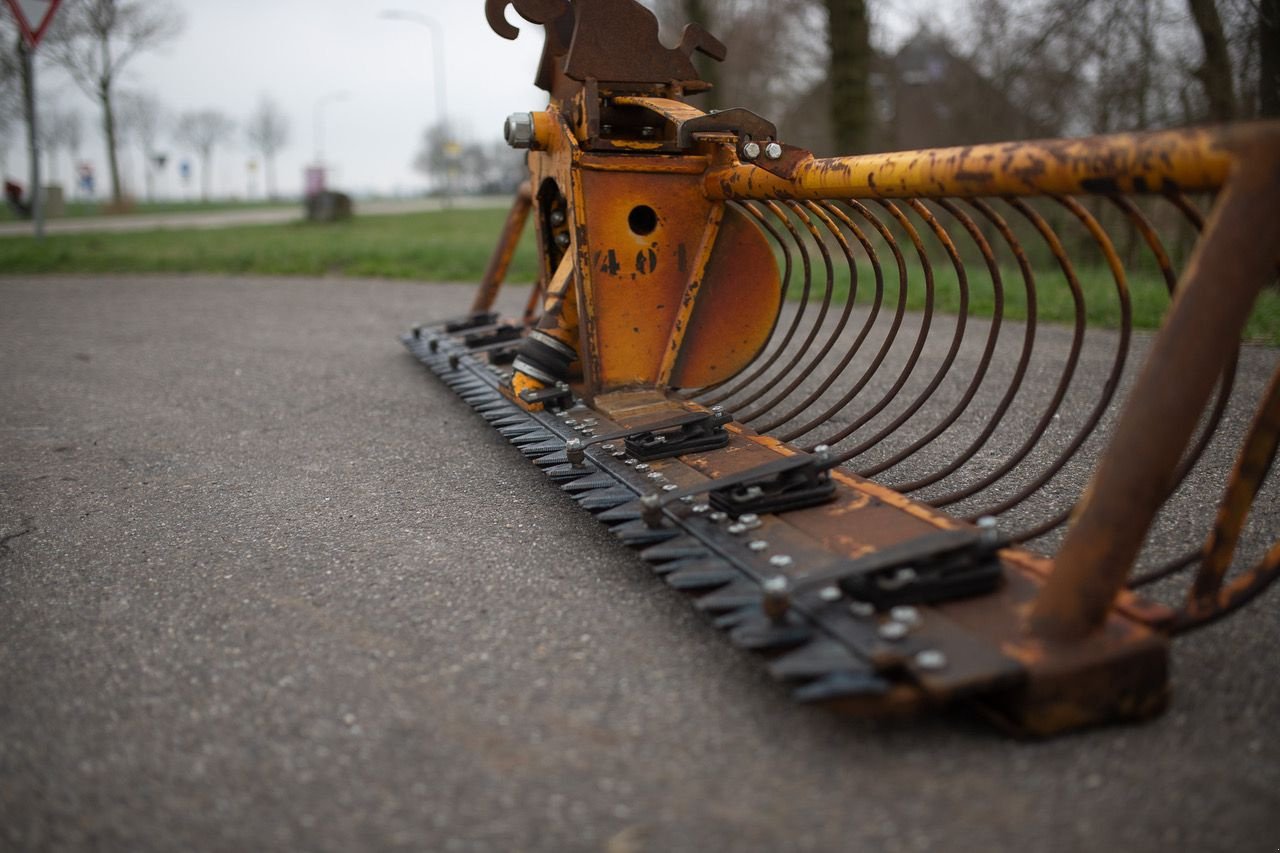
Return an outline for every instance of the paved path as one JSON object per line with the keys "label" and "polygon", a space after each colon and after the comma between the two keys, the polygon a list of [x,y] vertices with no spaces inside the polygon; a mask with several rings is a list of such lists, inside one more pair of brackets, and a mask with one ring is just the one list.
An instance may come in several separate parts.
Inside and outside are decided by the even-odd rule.
{"label": "paved path", "polygon": [[[101,232],[121,232],[178,229],[209,229],[251,225],[280,224],[302,219],[303,213],[300,203],[294,205],[204,212],[198,211],[55,219],[46,222],[46,234],[63,234]],[[357,216],[391,215],[443,210],[443,202],[439,199],[416,198],[363,201],[356,200],[355,207]],[[456,198],[451,204],[459,208],[504,207],[510,203],[509,198],[483,196]],[[0,226],[0,236],[31,236],[33,225],[29,222],[2,222]]]}
{"label": "paved path", "polygon": [[1043,743],[1016,743],[962,713],[891,724],[853,721],[794,706],[748,654],[740,653],[402,351],[393,336],[416,320],[459,312],[469,288],[361,281],[158,278],[0,279],[0,850],[257,850],[912,851],[1274,851],[1280,844],[1280,598],[1275,590],[1243,614],[1177,645],[1173,708],[1151,725],[1098,730]]}

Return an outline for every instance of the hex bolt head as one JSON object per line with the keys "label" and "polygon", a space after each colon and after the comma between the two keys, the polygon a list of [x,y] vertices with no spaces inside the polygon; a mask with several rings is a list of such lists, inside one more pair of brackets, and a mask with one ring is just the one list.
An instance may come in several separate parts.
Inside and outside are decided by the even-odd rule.
{"label": "hex bolt head", "polygon": [[791,556],[784,554],[777,554],[770,557],[769,562],[771,566],[778,568],[787,568],[793,565],[794,561]]}
{"label": "hex bolt head", "polygon": [[534,119],[532,113],[524,112],[511,114],[506,120],[504,127],[504,137],[509,146],[518,149],[527,149],[531,147],[534,139]]}
{"label": "hex bolt head", "polygon": [[747,525],[756,524],[759,520],[759,515],[752,513],[741,514],[738,519],[742,524]]}
{"label": "hex bolt head", "polygon": [[728,520],[729,516],[726,512],[716,511],[718,512],[713,512],[708,516],[711,521],[717,523],[722,523]]}
{"label": "hex bolt head", "polygon": [[749,550],[759,553],[768,549],[769,543],[765,540],[760,540],[756,539],[748,543]]}
{"label": "hex bolt head", "polygon": [[585,460],[585,444],[580,438],[571,438],[566,441],[565,450],[568,461],[575,466],[580,466]]}
{"label": "hex bolt head", "polygon": [[991,516],[983,516],[978,518],[976,524],[980,531],[981,540],[984,544],[993,545],[997,543],[999,539],[999,531],[997,519]]}
{"label": "hex bolt head", "polygon": [[767,159],[772,160],[779,160],[783,155],[783,148],[778,142],[769,142],[764,149],[764,153]]}
{"label": "hex bolt head", "polygon": [[612,452],[616,449],[616,445],[610,443],[606,443],[601,445],[601,449],[606,452]]}
{"label": "hex bolt head", "polygon": [[774,623],[784,621],[789,611],[791,603],[791,582],[784,576],[778,575],[767,578],[762,582],[761,587],[763,594],[762,608],[767,617]]}
{"label": "hex bolt head", "polygon": [[663,518],[661,497],[656,494],[648,494],[641,497],[640,502],[642,509],[642,516],[647,526],[652,529],[661,527]]}
{"label": "hex bolt head", "polygon": [[677,484],[669,483],[662,486],[662,490],[666,492],[670,492],[678,490],[679,486]]}
{"label": "hex bolt head", "polygon": [[935,672],[943,669],[947,666],[948,661],[944,653],[940,651],[931,649],[921,651],[915,656],[914,661],[918,668],[925,671]]}
{"label": "hex bolt head", "polygon": [[753,161],[759,158],[761,151],[761,146],[757,143],[753,141],[748,141],[741,146],[741,155],[744,160]]}
{"label": "hex bolt head", "polygon": [[874,616],[876,612],[875,606],[868,602],[862,601],[852,601],[849,606],[850,613],[856,617],[861,618],[870,618]]}
{"label": "hex bolt head", "polygon": [[890,618],[894,621],[899,622],[908,626],[918,625],[921,619],[918,609],[912,606],[904,605],[893,607],[890,611]]}
{"label": "hex bolt head", "polygon": [[709,513],[711,509],[709,504],[703,503],[698,503],[691,507],[691,511],[695,514],[705,514]]}
{"label": "hex bolt head", "polygon": [[842,599],[843,595],[842,591],[836,586],[825,586],[819,592],[819,596],[822,601],[830,603],[838,602]]}
{"label": "hex bolt head", "polygon": [[895,621],[882,623],[878,630],[878,634],[882,639],[890,641],[899,641],[905,638],[909,634],[909,629],[905,624]]}
{"label": "hex bolt head", "polygon": [[[652,471],[647,474],[648,479],[653,480],[660,480],[664,479],[664,475],[659,472]],[[637,465],[637,470],[639,467]]]}

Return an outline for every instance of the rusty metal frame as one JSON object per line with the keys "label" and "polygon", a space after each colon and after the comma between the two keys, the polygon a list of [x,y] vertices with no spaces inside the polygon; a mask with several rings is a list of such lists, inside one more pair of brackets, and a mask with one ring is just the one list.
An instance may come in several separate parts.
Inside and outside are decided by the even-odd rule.
{"label": "rusty metal frame", "polygon": [[[776,653],[774,674],[808,679],[797,694],[860,711],[890,711],[968,700],[1020,732],[1047,734],[1105,720],[1150,717],[1167,702],[1167,638],[1223,616],[1252,599],[1280,575],[1280,542],[1258,564],[1227,579],[1244,519],[1270,470],[1280,439],[1280,370],[1267,390],[1227,484],[1214,528],[1202,549],[1145,577],[1150,581],[1201,563],[1181,609],[1152,604],[1133,594],[1131,573],[1157,513],[1205,451],[1230,399],[1240,336],[1260,289],[1274,278],[1280,253],[1280,122],[820,159],[780,141],[772,123],[741,110],[704,114],[685,100],[704,86],[687,60],[693,50],[722,54],[713,38],[694,28],[674,51],[657,45],[656,28],[633,0],[516,0],[515,11],[549,30],[538,82],[551,93],[551,106],[528,119],[531,180],[518,197],[473,309],[487,316],[527,217],[533,212],[546,287],[534,288],[524,322],[578,355],[557,390],[497,364],[456,329],[423,326],[405,340],[412,350],[607,523],[677,588],[690,589],[739,644]],[[1084,307],[1075,269],[1055,225],[1028,202],[1048,199],[1092,241],[1112,274],[1126,325],[1100,396],[1068,447],[1040,476],[991,508],[998,515],[1046,485],[1093,435],[1121,382],[1129,341],[1125,263],[1088,199],[1111,205],[1153,258],[1174,298],[1054,558],[1018,546],[1068,522],[1067,510],[1020,533],[998,553],[1004,582],[989,594],[925,606],[907,645],[885,644],[886,616],[853,615],[796,591],[779,617],[768,596],[771,578],[798,589],[836,564],[930,539],[940,531],[969,531],[977,517],[948,514],[1025,462],[1039,437],[1034,434],[991,474],[924,500],[917,496],[968,465],[1019,396],[1036,332],[1032,314],[1008,389],[982,433],[936,472],[890,487],[877,480],[947,432],[968,406],[994,360],[1004,286],[995,241],[1007,246],[1033,302],[1035,272],[1011,224],[993,206],[998,199],[1047,247],[1075,296],[1077,319],[1072,349],[1036,431],[1060,410],[1083,348]],[[777,459],[833,458],[834,502],[762,517],[763,556],[785,543],[787,561],[764,562],[689,506],[693,497]],[[641,466],[621,452],[593,449],[574,464],[564,454],[580,436],[631,429],[718,404],[734,407],[728,448]],[[921,438],[873,465],[854,462],[910,422],[950,371],[964,335],[971,266],[993,282],[997,311],[972,380],[956,406]],[[917,366],[934,317],[934,276],[925,241],[941,246],[960,288],[962,308],[951,345],[929,384],[910,405],[868,439],[858,432],[887,412]],[[890,391],[874,403],[865,391],[905,323],[908,254],[922,262],[927,298],[917,340]],[[1163,198],[1201,234],[1180,276],[1150,219],[1132,198]],[[883,309],[892,329],[860,381],[841,391],[845,373]],[[804,277],[800,305],[788,323],[779,318],[795,272]],[[508,3],[490,0],[486,10],[500,35],[516,36],[500,18]],[[834,270],[843,260],[853,279],[840,309]],[[856,331],[859,286],[868,316],[842,357],[836,347]],[[1207,220],[1187,198],[1193,193],[1216,194]],[[656,215],[649,231],[627,218],[643,207]],[[632,253],[635,267],[624,282],[615,255]],[[872,265],[875,281],[859,282],[859,258]],[[897,305],[885,299],[895,268],[899,281]],[[965,261],[960,236],[977,249],[981,259]],[[823,436],[825,424],[841,417],[848,423]],[[560,415],[543,407],[563,392]],[[946,670],[927,664],[945,649]],[[943,217],[961,226],[954,239]]]}

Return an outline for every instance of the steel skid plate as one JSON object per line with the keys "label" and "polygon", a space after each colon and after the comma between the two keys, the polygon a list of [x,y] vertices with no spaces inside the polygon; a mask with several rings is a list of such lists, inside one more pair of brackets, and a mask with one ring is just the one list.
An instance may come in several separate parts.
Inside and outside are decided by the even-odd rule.
{"label": "steel skid plate", "polygon": [[730,421],[725,446],[646,462],[630,454],[627,441],[609,437],[673,418],[687,418],[692,405],[652,392],[618,392],[587,403],[566,387],[558,410],[526,411],[502,389],[511,369],[496,362],[472,329],[456,322],[418,327],[401,339],[410,351],[549,478],[610,530],[672,588],[683,593],[735,645],[762,655],[770,672],[797,701],[865,714],[892,714],[954,704],[972,705],[1018,734],[1045,735],[1104,721],[1144,719],[1161,711],[1167,700],[1167,639],[1144,625],[1135,603],[1123,598],[1102,630],[1083,640],[1057,646],[1031,634],[1026,616],[1051,567],[1047,560],[1019,549],[991,543],[988,533],[837,468],[823,475],[833,487],[819,499],[770,513],[731,514],[720,510],[731,491],[715,492],[716,487],[750,478],[755,470],[803,468],[798,451]]}

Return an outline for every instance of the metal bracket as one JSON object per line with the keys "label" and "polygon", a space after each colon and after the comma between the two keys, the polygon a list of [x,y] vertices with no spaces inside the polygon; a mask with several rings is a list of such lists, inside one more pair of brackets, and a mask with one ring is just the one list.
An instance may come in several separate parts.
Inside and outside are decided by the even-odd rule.
{"label": "metal bracket", "polygon": [[978,530],[953,530],[927,536],[883,549],[865,557],[836,564],[829,569],[804,579],[801,585],[806,588],[835,585],[853,598],[866,602],[881,610],[903,605],[929,604],[988,593],[997,588],[1003,579],[1003,571],[996,552],[1010,545],[1010,541],[997,533],[992,519]]}
{"label": "metal bracket", "polygon": [[587,441],[571,440],[565,452],[570,463],[580,466],[585,460],[585,451],[588,446],[624,440],[626,452],[633,458],[643,461],[652,461],[692,453],[718,449],[727,445],[729,437],[723,426],[733,421],[733,416],[722,411],[689,412],[661,423],[633,428],[591,438]]}
{"label": "metal bracket", "polygon": [[541,404],[546,410],[555,411],[571,408],[574,402],[572,390],[566,383],[560,383],[541,389],[531,389],[523,391],[519,394],[519,398],[527,405],[532,406]]}
{"label": "metal bracket", "polygon": [[642,498],[642,517],[651,528],[662,525],[663,507],[682,498],[708,492],[711,505],[735,518],[782,512],[819,505],[833,500],[836,495],[835,484],[830,480],[829,469],[834,465],[824,447],[812,454],[795,454],[746,471],[661,495],[651,494]]}

